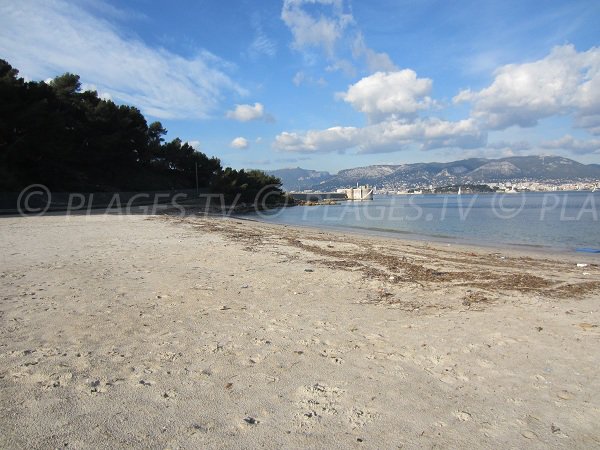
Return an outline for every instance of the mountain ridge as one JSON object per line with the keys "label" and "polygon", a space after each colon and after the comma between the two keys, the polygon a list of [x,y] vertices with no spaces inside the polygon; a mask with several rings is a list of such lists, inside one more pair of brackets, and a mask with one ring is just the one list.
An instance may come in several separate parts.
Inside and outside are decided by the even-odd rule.
{"label": "mountain ridge", "polygon": [[337,174],[300,168],[272,170],[266,172],[281,179],[285,190],[330,190],[362,184],[376,185],[381,188],[393,189],[433,185],[436,186],[463,183],[502,182],[519,182],[523,181],[556,183],[562,182],[600,180],[600,164],[583,164],[568,158],[557,156],[513,156],[495,159],[487,158],[472,158],[443,163],[434,162],[428,163],[385,164],[364,166],[340,170]]}

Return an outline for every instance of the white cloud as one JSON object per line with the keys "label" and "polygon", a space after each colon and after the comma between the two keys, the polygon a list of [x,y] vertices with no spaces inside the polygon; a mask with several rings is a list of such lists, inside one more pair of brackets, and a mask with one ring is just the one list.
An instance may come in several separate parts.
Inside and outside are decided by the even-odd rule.
{"label": "white cloud", "polygon": [[301,71],[298,71],[294,76],[292,80],[293,84],[294,84],[297,86],[299,86],[305,81],[306,77],[305,73]]}
{"label": "white cloud", "polygon": [[504,129],[513,125],[524,127],[536,126],[540,119],[557,115],[575,114],[575,125],[585,128],[594,133],[600,133],[600,48],[593,48],[585,52],[577,52],[572,45],[554,47],[547,57],[530,63],[505,65],[496,71],[494,80],[490,86],[477,92],[466,90],[462,91],[454,98],[455,102],[469,101],[473,104],[472,115],[490,129]]}
{"label": "white cloud", "polygon": [[308,65],[315,65],[317,58],[313,51],[322,51],[328,63],[326,71],[341,71],[352,78],[357,72],[353,62],[363,61],[369,72],[397,70],[387,53],[378,53],[367,46],[364,38],[357,26],[355,20],[348,7],[344,7],[344,0],[284,0],[281,17],[292,33],[293,38],[292,47],[303,52]]}
{"label": "white cloud", "polygon": [[397,66],[392,61],[390,57],[385,53],[379,53],[367,47],[363,35],[359,31],[354,41],[352,47],[352,52],[355,58],[359,58],[364,57],[367,67],[370,72],[385,71],[385,72],[398,70]]}
{"label": "white cloud", "polygon": [[231,141],[230,145],[232,148],[239,149],[247,149],[250,145],[247,139],[243,137],[237,137]]}
{"label": "white cloud", "polygon": [[327,83],[322,76],[316,79],[311,76],[306,75],[303,71],[298,71],[292,79],[293,84],[297,86],[304,84],[315,85],[322,87],[327,85]]}
{"label": "white cloud", "polygon": [[227,111],[226,116],[227,118],[244,122],[261,119],[265,118],[264,107],[261,103],[255,103],[254,105],[244,104],[237,104],[234,110]]}
{"label": "white cloud", "polygon": [[270,57],[274,57],[277,51],[277,46],[275,42],[262,33],[258,33],[250,45],[248,51],[249,54],[252,59],[257,59],[259,55],[264,55]]}
{"label": "white cloud", "polygon": [[[322,48],[329,57],[333,57],[336,43],[342,36],[345,28],[354,21],[351,14],[344,13],[342,0],[285,0],[283,6],[281,17],[284,22],[290,29],[294,38],[293,47],[299,50],[309,47]],[[317,6],[327,9],[328,15],[322,9],[319,15],[312,15],[302,7],[306,5]]]}
{"label": "white cloud", "polygon": [[394,119],[363,127],[334,127],[323,130],[313,130],[303,133],[283,132],[277,136],[273,145],[275,149],[288,152],[311,153],[344,152],[348,150],[355,150],[359,153],[379,153],[400,151],[411,147],[426,150],[441,148],[478,148],[484,146],[487,139],[486,133],[482,133],[472,119],[468,119],[455,122],[446,121],[435,118],[418,119],[413,122],[408,122]]}
{"label": "white cloud", "polygon": [[283,132],[276,136],[273,147],[279,151],[305,153],[320,153],[353,151],[359,153],[374,153],[393,152],[411,148],[425,150],[443,148],[460,148],[465,149],[480,148],[487,143],[487,134],[481,131],[474,119],[467,119],[454,122],[433,118],[418,118],[418,112],[436,104],[429,96],[432,86],[432,80],[425,78],[418,78],[414,70],[407,69],[388,72],[381,72],[365,77],[349,87],[347,91],[337,95],[356,110],[365,114],[370,123],[364,127],[347,127],[337,126],[322,130],[311,130],[304,132]]}
{"label": "white cloud", "polygon": [[353,148],[357,146],[357,137],[359,133],[359,129],[354,127],[334,127],[324,130],[313,130],[303,133],[283,132],[276,137],[274,145],[276,149],[289,152],[310,153],[324,153],[338,151],[343,151]]}
{"label": "white cloud", "polygon": [[429,108],[434,102],[428,95],[431,91],[432,81],[427,78],[417,78],[415,71],[408,69],[394,72],[378,72],[362,79],[349,87],[348,91],[338,96],[349,103],[358,111],[366,114],[371,121],[375,122],[387,117],[403,118],[414,117],[418,111]]}
{"label": "white cloud", "polygon": [[264,31],[261,22],[259,14],[254,14],[252,18],[252,26],[254,30],[254,38],[249,46],[247,54],[252,60],[256,60],[261,56],[274,57],[277,52],[277,43],[268,37]]}
{"label": "white cloud", "polygon": [[575,117],[574,124],[576,127],[584,129],[590,133],[596,135],[600,135],[600,114],[594,114],[586,115],[580,114]]}
{"label": "white cloud", "polygon": [[581,140],[577,139],[570,135],[566,135],[559,139],[547,141],[540,143],[540,147],[544,149],[549,149],[566,150],[576,154],[600,154],[600,139]]}
{"label": "white cloud", "polygon": [[115,100],[137,106],[145,113],[158,118],[202,118],[208,116],[217,109],[227,93],[242,95],[246,92],[227,75],[231,65],[206,51],[200,50],[193,57],[184,57],[161,48],[151,48],[139,39],[124,35],[115,25],[94,16],[80,4],[58,0],[34,0],[25,2],[0,2],[0,54],[29,78],[40,79],[61,74],[67,71],[79,74],[83,82],[96,85],[99,91],[108,93]]}

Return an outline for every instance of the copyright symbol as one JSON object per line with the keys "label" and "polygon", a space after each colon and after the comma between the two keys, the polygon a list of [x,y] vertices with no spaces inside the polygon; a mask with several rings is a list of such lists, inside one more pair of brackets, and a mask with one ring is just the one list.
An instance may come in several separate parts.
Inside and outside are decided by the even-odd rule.
{"label": "copyright symbol", "polygon": [[[511,219],[517,216],[523,209],[525,205],[525,196],[521,194],[503,194],[499,195],[495,194],[492,200],[492,209],[495,216],[501,219]],[[516,200],[516,197],[520,197],[520,204],[516,205],[515,202],[511,202],[510,200]]]}
{"label": "copyright symbol", "polygon": [[[273,211],[268,208],[268,203],[267,199],[270,197],[274,197],[276,199],[281,196],[281,191],[278,190],[279,185],[274,184],[265,186],[259,191],[255,198],[254,206],[256,214],[263,218],[269,216],[267,217],[271,217],[278,216],[285,208],[279,208],[277,212],[269,214],[262,211]],[[283,206],[287,206],[289,199],[286,196]]]}
{"label": "copyright symbol", "polygon": [[46,186],[39,184],[32,184],[23,189],[20,193],[17,200],[17,210],[21,216],[29,216],[33,215],[40,216],[47,212],[50,206],[51,200],[51,194],[49,190]]}

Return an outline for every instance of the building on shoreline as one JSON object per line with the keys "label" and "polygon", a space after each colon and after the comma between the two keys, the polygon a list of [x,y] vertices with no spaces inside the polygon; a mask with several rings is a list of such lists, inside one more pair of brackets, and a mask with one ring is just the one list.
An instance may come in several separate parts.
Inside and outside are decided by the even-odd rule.
{"label": "building on shoreline", "polygon": [[373,196],[374,188],[367,185],[359,186],[355,188],[351,188],[337,189],[336,193],[344,193],[348,200],[357,201],[369,200],[373,200]]}

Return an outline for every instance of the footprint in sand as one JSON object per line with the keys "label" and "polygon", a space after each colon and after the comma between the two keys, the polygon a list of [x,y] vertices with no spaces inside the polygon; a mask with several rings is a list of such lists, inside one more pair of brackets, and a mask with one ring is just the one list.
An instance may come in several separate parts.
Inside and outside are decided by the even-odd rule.
{"label": "footprint in sand", "polygon": [[364,408],[360,408],[354,407],[348,414],[348,419],[353,429],[363,427],[369,423],[373,422],[379,415],[375,411]]}
{"label": "footprint in sand", "polygon": [[303,386],[297,389],[298,404],[301,410],[300,417],[300,427],[311,427],[315,424],[321,421],[324,416],[330,416],[338,414],[339,407],[338,398],[343,395],[345,391],[337,387],[332,387],[317,383],[311,386]]}
{"label": "footprint in sand", "polygon": [[344,359],[335,352],[334,350],[330,349],[326,349],[322,351],[321,350],[320,356],[324,357],[329,359],[329,361],[335,364],[339,364],[340,365],[344,363]]}

